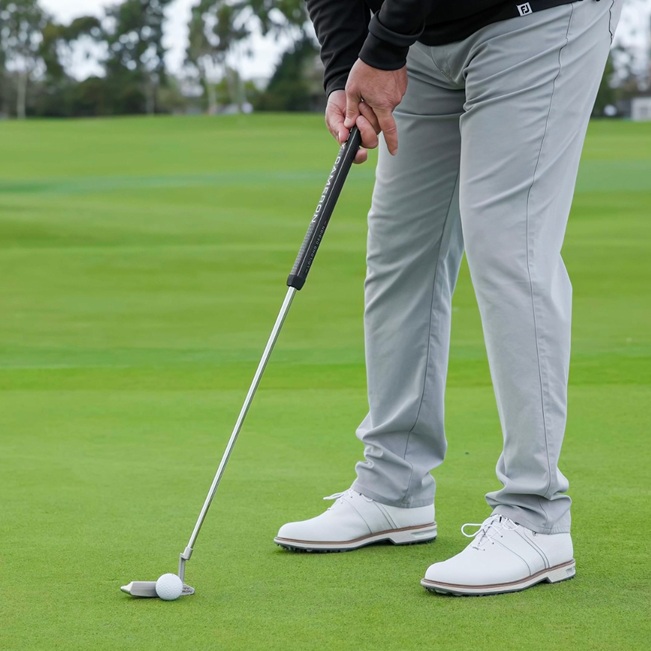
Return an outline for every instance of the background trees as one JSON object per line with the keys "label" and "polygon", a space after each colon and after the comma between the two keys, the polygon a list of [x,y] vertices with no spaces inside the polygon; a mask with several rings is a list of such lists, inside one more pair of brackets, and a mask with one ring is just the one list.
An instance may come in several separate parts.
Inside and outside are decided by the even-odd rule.
{"label": "background trees", "polygon": [[126,0],[110,6],[106,11],[101,38],[107,45],[107,54],[104,60],[108,89],[114,99],[114,108],[116,113],[156,113],[158,106],[158,94],[160,87],[166,85],[167,73],[164,59],[165,49],[162,43],[165,17],[165,10],[172,0]]}
{"label": "background trees", "polygon": [[314,66],[314,62],[318,56],[318,50],[310,38],[304,37],[283,55],[265,90],[256,101],[258,110],[281,111],[304,111],[317,110],[319,106],[317,98],[321,93],[321,69]]}
{"label": "background trees", "polygon": [[230,3],[223,0],[201,0],[193,7],[189,27],[189,41],[186,53],[186,62],[197,71],[208,100],[208,113],[215,114],[218,108],[217,97],[217,83],[228,76],[227,62],[229,55],[233,54],[236,46],[250,35],[250,29],[243,14],[242,3]]}
{"label": "background trees", "polygon": [[[216,113],[218,108],[217,86],[221,80],[226,83],[232,103],[241,106],[244,102],[242,81],[237,70],[238,59],[248,55],[245,42],[256,32],[263,35],[290,36],[297,41],[304,41],[307,18],[304,0],[201,0],[193,7],[189,27],[189,41],[186,54],[187,64],[197,72],[208,101],[208,113]],[[298,88],[303,84],[303,80],[297,77],[296,82]]]}
{"label": "background trees", "polygon": [[[171,112],[238,110],[251,103],[258,110],[314,110],[324,103],[316,45],[306,15],[304,0],[193,0],[183,66],[169,72],[164,40],[167,12],[175,0],[109,0],[102,16],[83,16],[63,25],[45,12],[36,0],[0,0],[0,117],[34,115],[56,117]],[[633,40],[617,39],[595,107],[596,116],[613,111],[608,107],[625,105],[628,98],[641,93],[651,93],[651,25],[649,19],[651,0],[626,0],[620,33]],[[251,53],[253,38],[260,35],[277,40],[285,48],[270,79],[265,84],[241,79],[242,64]],[[79,60],[93,61],[92,72],[80,72]]]}
{"label": "background trees", "polygon": [[[43,31],[47,22],[46,14],[40,7],[37,0],[0,0],[0,43],[2,70],[2,86],[8,90],[13,85],[16,115],[20,118],[26,117],[27,86],[41,61],[40,52],[40,45],[43,38]],[[6,106],[7,110],[11,95],[7,91]]]}
{"label": "background trees", "polygon": [[[0,0],[0,115],[22,117],[28,114],[48,116],[76,116],[166,112],[173,110],[208,110],[215,114],[224,103],[241,106],[262,91],[243,81],[238,71],[242,61],[250,52],[250,39],[255,34],[270,35],[288,40],[293,51],[293,42],[305,40],[307,19],[303,0],[196,0],[191,11],[184,69],[171,74],[167,68],[163,41],[166,11],[174,0],[121,0],[108,5],[101,17],[88,16],[75,19],[69,24],[59,24],[41,8],[38,0]],[[94,61],[98,73],[78,80],[76,64],[81,53]],[[305,87],[302,79],[295,79],[297,88]],[[197,101],[197,88],[202,91]]]}
{"label": "background trees", "polygon": [[92,57],[103,29],[98,18],[91,16],[77,18],[67,25],[58,24],[49,16],[43,30],[39,51],[43,66],[43,71],[35,87],[31,110],[36,114],[51,117],[79,116],[96,114],[91,103],[84,103],[82,99],[84,93],[93,80],[78,81],[71,73],[75,56],[88,58]]}

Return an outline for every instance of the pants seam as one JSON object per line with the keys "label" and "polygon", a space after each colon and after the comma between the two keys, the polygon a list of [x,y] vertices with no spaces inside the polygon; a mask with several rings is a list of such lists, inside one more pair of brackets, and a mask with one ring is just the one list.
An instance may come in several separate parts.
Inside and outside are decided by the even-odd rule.
{"label": "pants seam", "polygon": [[[536,350],[539,372],[542,419],[548,474],[547,486],[545,490],[545,496],[549,491],[552,479],[552,470],[550,461],[548,427],[546,416],[546,399],[545,380],[542,361],[544,356],[544,349],[540,340],[540,331],[538,323],[535,291],[532,277],[533,257],[530,247],[530,214],[531,196],[536,180],[536,176],[541,159],[548,131],[550,117],[556,89],[556,84],[562,69],[562,55],[569,42],[569,34],[575,9],[570,4],[570,13],[564,43],[559,50],[558,61],[558,71],[552,83],[552,88],[545,125],[530,187],[527,194],[526,207],[526,234],[527,268],[529,284],[531,295],[532,312]],[[549,518],[543,505],[542,497],[538,496],[541,510],[545,513],[547,522]]]}

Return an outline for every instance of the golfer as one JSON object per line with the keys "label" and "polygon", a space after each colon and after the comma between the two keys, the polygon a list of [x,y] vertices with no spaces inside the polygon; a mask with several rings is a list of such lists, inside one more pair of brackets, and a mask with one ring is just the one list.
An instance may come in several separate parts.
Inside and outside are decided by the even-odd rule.
{"label": "golfer", "polygon": [[[444,401],[451,323],[451,301],[464,249],[478,303],[503,436],[503,449],[496,466],[501,488],[485,496],[492,513],[483,523],[461,529],[472,541],[460,554],[429,566],[421,583],[437,593],[488,594],[521,590],[541,581],[558,582],[575,576],[567,480],[558,467],[566,424],[572,293],[561,251],[586,129],[621,9],[621,0],[533,0],[529,2],[488,0],[306,0],[325,64],[326,126],[340,144],[357,124],[365,148],[379,147],[376,181],[368,221],[367,277],[365,287],[365,333],[369,412],[356,433],[365,446],[365,460],[356,465],[356,480],[323,515],[283,525],[274,541],[291,550],[351,550],[381,540],[402,544],[433,540],[437,534],[434,513],[435,483],[431,473],[445,457]],[[364,162],[367,152],[362,148],[355,161]]]}

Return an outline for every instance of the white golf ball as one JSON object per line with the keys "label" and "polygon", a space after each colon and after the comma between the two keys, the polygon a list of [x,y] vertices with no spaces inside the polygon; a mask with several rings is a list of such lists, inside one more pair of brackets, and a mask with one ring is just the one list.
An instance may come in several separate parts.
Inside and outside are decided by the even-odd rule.
{"label": "white golf ball", "polygon": [[176,574],[166,573],[161,576],[156,582],[156,592],[159,598],[163,600],[175,600],[181,595],[183,588],[183,584],[180,578]]}

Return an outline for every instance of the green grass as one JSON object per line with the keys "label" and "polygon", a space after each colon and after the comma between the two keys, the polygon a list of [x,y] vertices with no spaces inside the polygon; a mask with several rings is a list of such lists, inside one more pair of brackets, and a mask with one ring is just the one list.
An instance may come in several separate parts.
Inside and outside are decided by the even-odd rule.
{"label": "green grass", "polygon": [[591,126],[564,252],[576,291],[570,419],[562,466],[571,479],[578,574],[574,581],[486,599],[456,599],[429,595],[418,584],[426,566],[463,548],[459,525],[488,515],[482,494],[497,487],[493,472],[501,439],[473,293],[465,266],[456,293],[447,418],[450,447],[447,463],[437,472],[439,537],[435,544],[405,548],[380,546],[349,554],[292,555],[276,549],[271,540],[283,521],[314,515],[323,507],[319,497],[347,487],[362,449],[352,432],[366,410],[361,323],[366,211],[372,180],[372,165],[354,169],[305,290],[297,297],[187,571],[197,595],[172,603],[132,600],[118,591],[120,584],[175,571],[283,297],[284,282],[335,154],[319,116],[254,116],[243,118],[176,118],[0,123],[0,475],[3,481],[0,514],[0,649],[280,649],[285,650],[646,649],[651,638],[647,523],[649,512],[649,408],[651,404],[651,124],[595,123]]}

